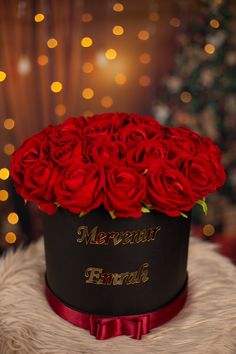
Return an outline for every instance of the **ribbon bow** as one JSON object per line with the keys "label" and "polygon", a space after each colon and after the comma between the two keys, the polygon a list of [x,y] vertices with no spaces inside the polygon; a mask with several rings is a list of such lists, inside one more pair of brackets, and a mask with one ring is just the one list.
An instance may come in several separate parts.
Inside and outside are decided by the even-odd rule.
{"label": "ribbon bow", "polygon": [[96,339],[102,340],[121,335],[128,335],[135,339],[141,340],[142,335],[149,333],[150,327],[150,318],[148,314],[143,315],[133,316],[111,317],[101,317],[93,315],[90,316],[90,333],[96,337]]}

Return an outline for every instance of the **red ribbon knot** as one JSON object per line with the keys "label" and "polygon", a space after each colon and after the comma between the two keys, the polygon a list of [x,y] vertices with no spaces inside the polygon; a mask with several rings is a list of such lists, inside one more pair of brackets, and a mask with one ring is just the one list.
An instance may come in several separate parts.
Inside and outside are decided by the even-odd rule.
{"label": "red ribbon knot", "polygon": [[141,340],[142,335],[149,333],[150,327],[150,316],[147,314],[143,315],[132,316],[112,317],[103,317],[92,315],[90,317],[90,333],[96,337],[96,339],[102,340],[121,335],[128,335],[135,339]]}

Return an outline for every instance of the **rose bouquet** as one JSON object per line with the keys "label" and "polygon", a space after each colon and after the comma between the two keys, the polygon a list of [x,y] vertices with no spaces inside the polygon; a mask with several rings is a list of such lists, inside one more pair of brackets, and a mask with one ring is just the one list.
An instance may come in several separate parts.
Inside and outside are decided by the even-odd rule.
{"label": "rose bouquet", "polygon": [[205,200],[208,193],[214,192],[224,184],[226,177],[223,166],[220,161],[222,153],[218,147],[207,137],[200,137],[197,133],[185,128],[174,128],[161,125],[151,117],[122,113],[106,113],[87,118],[81,116],[77,118],[68,118],[62,125],[50,126],[26,140],[13,155],[10,168],[17,192],[26,200],[37,202],[41,210],[49,214],[54,214],[59,206],[73,213],[84,215],[103,204],[113,218],[139,217],[153,209],[171,216],[188,216],[184,213],[188,211],[196,204],[200,204],[206,213],[207,207]]}

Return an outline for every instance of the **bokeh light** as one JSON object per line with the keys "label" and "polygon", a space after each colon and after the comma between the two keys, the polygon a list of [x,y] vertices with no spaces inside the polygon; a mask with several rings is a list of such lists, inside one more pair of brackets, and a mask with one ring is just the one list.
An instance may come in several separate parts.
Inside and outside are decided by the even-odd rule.
{"label": "bokeh light", "polygon": [[94,93],[93,89],[89,88],[85,88],[84,90],[83,88],[82,95],[83,98],[88,100],[93,98],[94,94]]}
{"label": "bokeh light", "polygon": [[1,168],[0,171],[0,179],[5,180],[7,180],[9,177],[9,169],[7,168]]}
{"label": "bokeh light", "polygon": [[203,229],[203,234],[208,237],[212,236],[215,232],[215,229],[213,225],[212,224],[208,224],[204,226]]}
{"label": "bokeh light", "polygon": [[60,92],[63,88],[63,86],[61,82],[57,81],[54,82],[53,81],[50,87],[52,92],[56,93]]}
{"label": "bokeh light", "polygon": [[15,243],[17,238],[16,239],[16,234],[13,232],[9,232],[7,233],[6,233],[5,237],[5,241],[10,244],[14,244]]}
{"label": "bokeh light", "polygon": [[48,56],[43,54],[39,56],[38,55],[37,61],[39,65],[43,66],[47,64],[48,62]]}
{"label": "bokeh light", "polygon": [[151,12],[149,15],[149,20],[154,21],[152,22],[156,22],[159,21],[160,17],[159,13],[155,12]]}
{"label": "bokeh light", "polygon": [[66,113],[66,109],[65,105],[61,104],[57,104],[55,108],[55,114],[58,116],[62,116]]}
{"label": "bokeh light", "polygon": [[113,5],[113,10],[116,12],[122,12],[124,9],[124,5],[121,3],[118,2]]}
{"label": "bokeh light", "polygon": [[18,223],[19,219],[18,214],[14,212],[10,212],[7,218],[7,219],[10,224],[14,224],[13,225]]}
{"label": "bokeh light", "polygon": [[86,48],[92,46],[93,42],[92,38],[88,37],[83,37],[81,40],[81,46]]}
{"label": "bokeh light", "polygon": [[57,40],[54,38],[50,38],[47,42],[47,46],[51,49],[56,47],[58,44]]}
{"label": "bokeh light", "polygon": [[109,48],[111,49],[108,49],[105,53],[106,58],[109,60],[113,60],[117,57],[117,53],[115,49]]}
{"label": "bokeh light", "polygon": [[109,96],[104,96],[101,100],[101,105],[106,108],[110,108],[113,104],[113,99]]}
{"label": "bokeh light", "polygon": [[89,62],[85,62],[82,67],[82,71],[85,73],[87,73],[87,74],[92,72],[94,69],[94,68],[93,64]]}
{"label": "bokeh light", "polygon": [[142,53],[139,57],[139,61],[143,64],[149,64],[151,61],[151,57],[149,53]]}
{"label": "bokeh light", "polygon": [[9,195],[7,191],[3,189],[1,190],[0,191],[0,201],[4,202],[5,201],[8,199]]}
{"label": "bokeh light", "polygon": [[89,110],[87,110],[83,112],[83,116],[86,117],[90,117],[94,115],[94,112]]}
{"label": "bokeh light", "polygon": [[15,125],[15,121],[13,119],[9,118],[8,118],[4,120],[4,128],[8,130],[9,130],[13,129]]}
{"label": "bokeh light", "polygon": [[92,17],[91,13],[84,13],[84,15],[83,13],[81,17],[82,21],[82,22],[87,23],[92,21],[93,19],[93,15]]}
{"label": "bokeh light", "polygon": [[150,76],[146,75],[142,75],[141,77],[140,75],[139,81],[139,85],[143,87],[146,87],[150,85],[151,81]]}
{"label": "bokeh light", "polygon": [[9,143],[10,144],[6,144],[4,145],[4,149],[3,149],[5,154],[7,155],[11,155],[13,154],[15,150],[15,146],[14,145]]}
{"label": "bokeh light", "polygon": [[176,28],[180,27],[181,23],[180,19],[176,17],[173,17],[169,22],[171,26]]}
{"label": "bokeh light", "polygon": [[122,26],[118,25],[114,26],[112,30],[113,34],[119,36],[123,34],[124,32],[124,28]]}
{"label": "bokeh light", "polygon": [[149,32],[145,30],[141,30],[140,32],[139,30],[138,37],[139,39],[145,41],[143,40],[148,40],[150,36]]}
{"label": "bokeh light", "polygon": [[218,29],[220,26],[220,22],[216,19],[212,19],[210,22],[210,26],[215,29]]}
{"label": "bokeh light", "polygon": [[4,71],[0,71],[0,82],[3,82],[6,78],[7,75],[6,74]]}
{"label": "bokeh light", "polygon": [[40,23],[38,22],[42,22],[45,18],[45,16],[41,13],[39,13],[35,15],[34,18],[35,22]]}
{"label": "bokeh light", "polygon": [[116,84],[121,85],[125,84],[127,80],[127,78],[125,74],[123,73],[117,73],[114,78],[114,79],[116,83]]}
{"label": "bokeh light", "polygon": [[188,103],[192,100],[192,96],[190,92],[186,91],[182,91],[184,92],[181,92],[180,96],[180,100],[184,103]]}
{"label": "bokeh light", "polygon": [[215,46],[212,44],[208,43],[204,46],[204,50],[206,53],[212,55],[210,54],[214,54],[215,50]]}

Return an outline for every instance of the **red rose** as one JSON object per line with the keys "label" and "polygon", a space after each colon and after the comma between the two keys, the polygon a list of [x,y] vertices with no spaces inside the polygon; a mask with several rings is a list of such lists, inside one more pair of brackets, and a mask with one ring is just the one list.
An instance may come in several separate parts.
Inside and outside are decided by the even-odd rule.
{"label": "red rose", "polygon": [[172,165],[167,161],[163,159],[160,159],[148,169],[146,176],[147,180],[147,198],[145,199],[145,203],[152,206],[154,209],[164,213],[170,216],[179,216],[181,211],[188,211],[194,206],[195,202],[193,198],[190,185],[186,177]]}
{"label": "red rose", "polygon": [[142,116],[135,113],[131,113],[128,117],[128,122],[132,124],[138,125],[142,124],[155,127],[158,131],[159,130],[162,128],[159,122],[157,122],[154,118],[147,116]]}
{"label": "red rose", "polygon": [[219,160],[220,160],[222,156],[222,152],[219,148],[219,147],[214,144],[211,140],[210,138],[206,137],[202,137],[199,146],[199,153],[201,153],[209,155],[213,155]]}
{"label": "red rose", "polygon": [[141,142],[134,148],[128,152],[127,157],[127,162],[129,166],[134,168],[141,173],[151,166],[157,160],[161,158],[174,161],[178,156],[176,149],[172,141],[164,140],[146,140]]}
{"label": "red rose", "polygon": [[104,204],[105,208],[109,211],[114,211],[115,216],[120,217],[138,217],[142,216],[141,207],[142,209],[141,203],[144,199],[146,194],[146,183],[144,176],[138,173],[134,169],[127,167],[121,166],[111,168],[107,171],[106,180],[106,187],[104,199]]}
{"label": "red rose", "polygon": [[88,122],[86,118],[82,116],[78,116],[80,117],[70,117],[66,119],[62,125],[64,128],[69,127],[71,127],[72,129],[73,126],[78,130],[81,132],[88,124]]}
{"label": "red rose", "polygon": [[57,179],[58,173],[54,167],[52,163],[45,160],[39,160],[27,168],[24,175],[24,182],[20,185],[16,184],[16,189],[19,194],[25,199],[39,203],[40,209],[50,214],[54,213],[57,209],[54,203],[56,202],[54,191],[54,187]]}
{"label": "red rose", "polygon": [[208,156],[204,154],[201,154],[193,158],[188,158],[183,161],[182,171],[188,180],[191,186],[195,199],[203,199],[207,194],[215,191],[224,184],[226,179],[226,175],[224,169],[222,165],[217,158],[213,155]]}
{"label": "red rose", "polygon": [[105,114],[97,115],[88,118],[88,126],[84,129],[84,133],[87,138],[96,138],[100,135],[101,137],[109,135],[111,138],[113,134],[113,133],[117,132],[120,126],[120,118],[118,113],[109,113]]}
{"label": "red rose", "polygon": [[135,148],[138,143],[146,140],[157,139],[155,140],[160,139],[162,135],[162,131],[159,125],[155,126],[149,125],[151,126],[141,123],[137,125],[133,124],[129,124],[123,128],[120,129],[119,134],[119,139],[125,143],[126,143],[128,149],[133,148]]}
{"label": "red rose", "polygon": [[104,177],[104,173],[98,165],[91,163],[84,164],[75,159],[70,161],[70,163],[60,174],[57,182],[55,188],[55,193],[57,198],[57,202],[64,208],[74,213],[78,213],[82,212],[86,213],[98,207],[101,203],[103,199]]}
{"label": "red rose", "polygon": [[86,159],[87,160],[98,164],[102,166],[105,165],[113,165],[122,163],[126,154],[126,149],[125,145],[121,142],[117,141],[113,141],[107,136],[108,137],[101,138],[101,137],[93,141],[86,147],[84,155]]}

